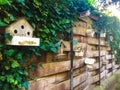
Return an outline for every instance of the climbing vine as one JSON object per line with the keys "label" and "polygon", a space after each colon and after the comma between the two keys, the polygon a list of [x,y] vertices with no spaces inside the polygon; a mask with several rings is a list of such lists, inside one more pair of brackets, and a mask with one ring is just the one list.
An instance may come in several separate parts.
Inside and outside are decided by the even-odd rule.
{"label": "climbing vine", "polygon": [[[111,16],[107,14],[104,13],[103,15],[102,11],[100,14],[99,12],[99,19],[98,20],[94,22],[93,28],[98,29],[96,30],[101,30],[101,32],[106,32],[107,36],[106,39],[109,43],[112,50],[112,53],[116,56],[117,62],[118,63],[120,63],[120,55],[119,57],[120,49],[120,42],[119,38],[120,34],[120,19],[115,16]],[[112,36],[112,41],[110,37],[110,36]]]}
{"label": "climbing vine", "polygon": [[[32,78],[28,76],[28,69],[30,69],[34,70],[34,63],[31,62],[30,64],[24,65],[31,57],[33,55],[41,56],[40,52],[41,51],[39,50],[56,52],[57,49],[60,45],[58,43],[60,39],[66,39],[65,36],[69,36],[68,35],[73,26],[73,22],[78,19],[78,16],[80,12],[91,8],[91,4],[94,0],[46,0],[0,0],[0,26],[3,27],[7,26],[16,20],[20,17],[25,17],[35,30],[34,31],[34,37],[36,37],[40,38],[40,46],[36,47],[33,47],[9,46],[4,43],[5,38],[9,39],[13,38],[11,36],[5,33],[0,34],[0,90],[18,90],[23,88],[21,87],[28,89],[28,84],[29,84],[28,80]],[[87,9],[86,7],[87,4]]]}

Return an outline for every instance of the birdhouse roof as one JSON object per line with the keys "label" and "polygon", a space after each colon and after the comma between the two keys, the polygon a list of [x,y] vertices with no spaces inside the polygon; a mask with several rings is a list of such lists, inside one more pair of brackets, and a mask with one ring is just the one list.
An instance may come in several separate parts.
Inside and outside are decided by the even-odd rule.
{"label": "birdhouse roof", "polygon": [[21,25],[21,27],[24,26],[30,27],[28,28],[33,31],[34,29],[33,28],[25,18],[19,18],[19,19],[9,25],[7,28],[11,27],[15,27]]}

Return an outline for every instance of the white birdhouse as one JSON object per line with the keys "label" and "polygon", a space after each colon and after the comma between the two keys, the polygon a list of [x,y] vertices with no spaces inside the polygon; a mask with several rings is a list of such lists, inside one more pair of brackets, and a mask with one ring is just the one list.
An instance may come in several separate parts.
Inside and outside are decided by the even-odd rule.
{"label": "white birdhouse", "polygon": [[28,21],[23,18],[18,19],[16,22],[15,22],[11,24],[7,27],[5,28],[5,32],[10,34],[12,36],[12,40],[11,41],[7,40],[6,41],[8,42],[5,42],[9,45],[22,45],[25,46],[23,45],[30,46],[39,46],[39,40],[40,42],[39,38],[31,38],[33,37],[33,33],[34,29],[33,30],[32,26],[27,22]]}

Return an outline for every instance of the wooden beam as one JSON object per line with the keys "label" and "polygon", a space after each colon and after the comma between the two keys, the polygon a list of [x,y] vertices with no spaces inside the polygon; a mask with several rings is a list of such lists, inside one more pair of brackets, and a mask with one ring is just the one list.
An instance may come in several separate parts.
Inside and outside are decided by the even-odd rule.
{"label": "wooden beam", "polygon": [[[89,44],[98,45],[99,43],[98,44],[98,39],[96,38],[89,37],[87,40],[88,45]],[[100,45],[105,46],[107,46],[106,41],[101,39],[100,44]]]}
{"label": "wooden beam", "polygon": [[85,28],[81,27],[74,27],[73,30],[73,34],[75,35],[79,35],[86,36]]}
{"label": "wooden beam", "polygon": [[[67,81],[64,81],[60,83],[56,84],[58,83],[55,84],[52,84],[44,88],[46,89],[43,90],[70,90],[70,80],[65,80]],[[86,71],[86,73],[84,73],[74,78],[75,83],[74,81],[74,87],[75,87],[86,80],[88,80],[86,79],[90,76],[89,75]]]}
{"label": "wooden beam", "polygon": [[[89,57],[98,57],[99,55],[98,51],[94,51],[90,50],[86,52],[86,56]],[[100,55],[102,56],[106,55],[107,51],[101,51]]]}
{"label": "wooden beam", "polygon": [[84,82],[74,88],[74,90],[83,90],[89,85],[88,81],[84,81]]}
{"label": "wooden beam", "polygon": [[106,65],[106,69],[108,69],[112,68],[112,63]]}
{"label": "wooden beam", "polygon": [[[39,77],[40,78],[41,77],[50,75],[63,72],[71,70],[70,69],[70,61],[64,61],[60,62],[56,62],[48,63],[43,63],[41,68],[39,65],[41,64],[39,63],[35,69],[35,71],[30,71],[30,75],[32,75],[34,77]],[[77,59],[79,60],[74,60],[74,66],[73,64],[74,69],[77,68],[79,68],[83,66],[84,64],[84,59]]]}
{"label": "wooden beam", "polygon": [[90,80],[91,84],[95,83],[99,81],[99,75],[100,74],[96,75],[90,78]]}

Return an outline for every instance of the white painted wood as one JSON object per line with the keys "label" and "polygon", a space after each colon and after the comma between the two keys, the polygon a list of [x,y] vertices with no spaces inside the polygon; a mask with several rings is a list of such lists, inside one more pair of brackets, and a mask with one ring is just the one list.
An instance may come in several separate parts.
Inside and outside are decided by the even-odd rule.
{"label": "white painted wood", "polygon": [[40,39],[38,38],[25,37],[21,36],[13,36],[12,40],[6,44],[10,45],[14,45],[27,46],[39,46],[40,44]]}

